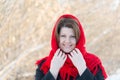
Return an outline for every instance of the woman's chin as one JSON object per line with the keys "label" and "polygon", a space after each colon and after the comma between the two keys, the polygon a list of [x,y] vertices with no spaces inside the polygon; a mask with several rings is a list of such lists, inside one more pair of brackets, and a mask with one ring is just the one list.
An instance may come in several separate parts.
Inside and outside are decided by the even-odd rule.
{"label": "woman's chin", "polygon": [[66,54],[70,54],[71,50],[67,51],[64,50],[63,52]]}

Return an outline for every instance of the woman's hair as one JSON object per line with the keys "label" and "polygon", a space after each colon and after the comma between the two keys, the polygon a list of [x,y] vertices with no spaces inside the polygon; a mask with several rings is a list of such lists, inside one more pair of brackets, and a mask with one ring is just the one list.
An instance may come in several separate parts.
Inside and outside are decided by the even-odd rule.
{"label": "woman's hair", "polygon": [[78,25],[78,24],[74,19],[68,18],[62,18],[58,23],[56,26],[55,33],[55,37],[56,35],[57,42],[59,42],[59,37],[61,28],[65,27],[70,28],[72,28],[75,34],[76,41],[78,41],[80,36],[80,31]]}

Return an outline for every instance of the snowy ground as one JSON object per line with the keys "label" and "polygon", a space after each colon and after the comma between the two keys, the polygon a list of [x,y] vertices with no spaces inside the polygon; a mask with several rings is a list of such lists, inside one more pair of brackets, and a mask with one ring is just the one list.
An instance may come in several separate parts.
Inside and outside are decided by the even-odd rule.
{"label": "snowy ground", "polygon": [[107,80],[120,80],[120,69],[118,69],[115,74],[108,76]]}
{"label": "snowy ground", "polygon": [[113,74],[115,75],[108,76],[107,80],[120,80],[120,74]]}

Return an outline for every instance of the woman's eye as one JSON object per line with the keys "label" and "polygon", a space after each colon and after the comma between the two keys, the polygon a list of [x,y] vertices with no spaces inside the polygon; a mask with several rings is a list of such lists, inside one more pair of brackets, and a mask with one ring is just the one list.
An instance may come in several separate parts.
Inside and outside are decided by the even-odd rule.
{"label": "woman's eye", "polygon": [[65,37],[65,35],[61,35],[60,37]]}
{"label": "woman's eye", "polygon": [[75,36],[71,36],[71,38],[75,38]]}

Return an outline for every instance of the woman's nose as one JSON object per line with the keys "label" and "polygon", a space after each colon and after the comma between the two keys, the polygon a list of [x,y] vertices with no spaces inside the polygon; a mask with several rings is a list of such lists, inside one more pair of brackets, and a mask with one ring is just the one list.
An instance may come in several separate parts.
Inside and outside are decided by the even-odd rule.
{"label": "woman's nose", "polygon": [[69,43],[70,41],[71,40],[67,37],[65,40],[66,43]]}

